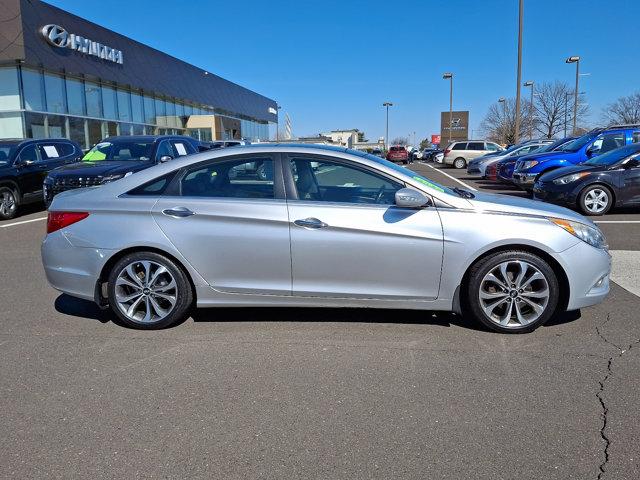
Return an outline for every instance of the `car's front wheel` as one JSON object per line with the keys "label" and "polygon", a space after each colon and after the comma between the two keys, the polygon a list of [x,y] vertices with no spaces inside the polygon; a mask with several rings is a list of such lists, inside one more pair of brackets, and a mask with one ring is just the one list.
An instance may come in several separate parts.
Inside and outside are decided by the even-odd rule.
{"label": "car's front wheel", "polygon": [[578,203],[581,210],[584,214],[597,216],[606,214],[611,209],[613,201],[613,196],[610,189],[602,185],[593,185],[584,189],[579,196]]}
{"label": "car's front wheel", "polygon": [[504,333],[523,333],[532,331],[549,320],[557,311],[559,300],[559,284],[555,272],[543,258],[528,252],[515,250],[494,253],[478,261],[470,270],[465,295],[463,299],[464,312],[469,314],[491,330]]}
{"label": "car's front wheel", "polygon": [[4,185],[0,187],[0,220],[6,220],[14,218],[16,216],[18,205],[16,192],[10,187]]}
{"label": "car's front wheel", "polygon": [[465,168],[467,164],[465,159],[461,157],[454,159],[453,166],[457,169],[461,169]]}
{"label": "car's front wheel", "polygon": [[122,324],[131,328],[144,329],[158,329],[165,328],[183,321],[187,318],[193,302],[193,292],[185,272],[169,258],[154,252],[134,252],[117,261],[110,273],[108,281],[108,298],[112,310]]}

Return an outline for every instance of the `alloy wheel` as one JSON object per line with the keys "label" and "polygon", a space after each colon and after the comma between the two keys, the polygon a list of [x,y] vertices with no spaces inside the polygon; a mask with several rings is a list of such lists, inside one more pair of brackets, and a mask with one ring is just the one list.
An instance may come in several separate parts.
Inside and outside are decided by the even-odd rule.
{"label": "alloy wheel", "polygon": [[6,188],[0,192],[0,215],[1,215],[7,218],[11,217],[15,211],[17,206],[16,207],[15,197],[13,193],[10,189]]}
{"label": "alloy wheel", "polygon": [[456,169],[460,169],[464,168],[466,163],[464,159],[460,158],[454,161],[454,166]]}
{"label": "alloy wheel", "polygon": [[175,279],[167,267],[155,261],[141,260],[129,264],[121,270],[116,279],[115,286],[115,298],[119,309],[127,318],[133,322],[148,324],[157,322],[165,318],[173,311],[178,299],[178,287]]}
{"label": "alloy wheel", "polygon": [[501,263],[493,268],[485,275],[480,284],[479,297],[481,307],[488,319],[492,322],[504,328],[516,328],[528,325],[537,320],[544,313],[549,301],[550,295],[549,284],[544,274],[536,267],[530,263],[520,260],[514,260]]}
{"label": "alloy wheel", "polygon": [[597,214],[601,213],[606,210],[609,204],[609,194],[604,190],[600,188],[593,188],[587,192],[584,198],[584,204],[586,209],[591,213]]}

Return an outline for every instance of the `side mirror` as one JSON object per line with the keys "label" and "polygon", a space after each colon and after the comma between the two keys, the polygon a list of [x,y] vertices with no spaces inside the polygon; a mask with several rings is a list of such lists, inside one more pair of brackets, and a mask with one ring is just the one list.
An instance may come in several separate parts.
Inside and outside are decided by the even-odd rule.
{"label": "side mirror", "polygon": [[634,168],[640,167],[640,160],[637,158],[632,158],[625,163],[623,167],[626,170]]}
{"label": "side mirror", "polygon": [[412,188],[403,188],[395,192],[395,206],[403,208],[419,208],[425,206],[429,201],[428,197],[424,194]]}
{"label": "side mirror", "polygon": [[166,155],[162,156],[161,156],[159,160],[162,163],[164,163],[169,161],[173,159],[173,157]]}

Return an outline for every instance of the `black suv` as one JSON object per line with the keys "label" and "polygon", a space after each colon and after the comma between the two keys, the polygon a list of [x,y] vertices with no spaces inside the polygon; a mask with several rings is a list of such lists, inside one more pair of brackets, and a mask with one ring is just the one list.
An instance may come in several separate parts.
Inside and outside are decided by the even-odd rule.
{"label": "black suv", "polygon": [[26,140],[17,139],[13,140],[0,140],[0,219],[9,219],[15,216],[20,205],[41,201],[42,197],[43,181],[50,170],[71,163],[78,162],[82,156],[82,150],[78,144],[66,139],[30,139]]}
{"label": "black suv", "polygon": [[44,195],[45,203],[49,206],[56,194],[71,189],[101,185],[116,180],[133,173],[170,160],[178,157],[199,152],[199,142],[192,137],[171,135],[149,136],[125,136],[109,137],[97,144],[84,155],[81,162],[71,165],[64,166],[51,171],[44,181]]}

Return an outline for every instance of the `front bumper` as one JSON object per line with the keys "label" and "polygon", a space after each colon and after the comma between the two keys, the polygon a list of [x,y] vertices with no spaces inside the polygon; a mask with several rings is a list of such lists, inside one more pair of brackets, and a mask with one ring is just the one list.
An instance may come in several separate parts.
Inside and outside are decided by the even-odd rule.
{"label": "front bumper", "polygon": [[536,178],[538,174],[534,173],[513,173],[513,183],[522,188],[531,188],[534,184]]}
{"label": "front bumper", "polygon": [[477,174],[481,173],[481,171],[479,165],[480,164],[469,164],[467,168],[467,173],[470,174]]}
{"label": "front bumper", "polygon": [[609,292],[609,277],[611,270],[611,257],[608,251],[595,248],[581,241],[579,243],[559,254],[558,258],[564,269],[569,283],[570,295],[566,310],[575,310],[600,303]]}

